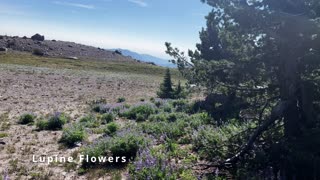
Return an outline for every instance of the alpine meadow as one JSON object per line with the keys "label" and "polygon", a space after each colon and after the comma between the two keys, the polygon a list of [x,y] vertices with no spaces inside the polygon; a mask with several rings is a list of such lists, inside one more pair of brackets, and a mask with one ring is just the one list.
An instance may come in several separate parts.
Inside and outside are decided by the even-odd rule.
{"label": "alpine meadow", "polygon": [[[30,29],[26,28],[22,37],[12,35],[18,28],[13,26],[16,17],[23,17],[17,11],[29,8],[20,0],[15,0],[2,4],[7,10],[0,9],[0,17],[12,17],[11,30],[0,28],[0,48],[0,180],[23,179],[51,180],[73,179],[184,180],[320,180],[320,2],[316,0],[208,0],[180,1],[136,0],[102,1],[98,0],[41,2],[33,9],[35,13],[44,13],[42,18],[56,18],[57,22],[70,19],[81,28],[79,32],[92,33],[90,37],[77,37],[78,33],[54,32],[47,28],[32,29],[33,36],[27,37]],[[111,15],[103,13],[113,13],[106,26],[96,22]],[[198,16],[204,12],[204,26],[200,30]],[[61,12],[71,12],[66,18],[54,13],[61,8]],[[101,29],[105,29],[105,36],[98,36]],[[194,33],[193,27],[198,27],[199,34]],[[194,35],[199,38],[197,42],[191,40]],[[117,31],[124,34],[115,38]],[[54,34],[62,40],[52,39]],[[38,9],[47,8],[47,13]],[[64,29],[73,29],[65,24]],[[30,19],[33,14],[25,14]],[[157,48],[160,41],[162,49]],[[98,17],[95,22],[91,17]]]}

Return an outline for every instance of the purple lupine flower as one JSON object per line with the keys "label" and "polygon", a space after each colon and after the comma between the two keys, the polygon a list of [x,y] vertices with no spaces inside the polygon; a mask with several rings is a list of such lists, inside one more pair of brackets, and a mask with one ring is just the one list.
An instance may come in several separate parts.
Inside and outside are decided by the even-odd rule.
{"label": "purple lupine flower", "polygon": [[4,171],[4,174],[3,179],[6,180],[10,180],[7,169]]}

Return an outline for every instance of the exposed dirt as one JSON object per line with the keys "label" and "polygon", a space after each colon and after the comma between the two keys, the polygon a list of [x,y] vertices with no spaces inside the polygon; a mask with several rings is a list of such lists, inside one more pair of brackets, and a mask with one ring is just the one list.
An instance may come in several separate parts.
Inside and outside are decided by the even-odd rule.
{"label": "exposed dirt", "polygon": [[[67,149],[61,148],[58,142],[61,136],[62,131],[35,131],[35,126],[28,126],[18,125],[17,121],[20,115],[26,112],[30,112],[34,113],[38,116],[42,116],[59,111],[64,112],[70,116],[73,122],[90,111],[87,102],[99,99],[106,99],[107,102],[114,103],[120,97],[125,97],[128,103],[136,102],[143,98],[147,99],[154,96],[157,89],[162,78],[142,75],[107,73],[102,73],[91,71],[61,70],[57,69],[41,68],[12,65],[0,65],[0,133],[8,135],[6,137],[0,138],[0,142],[4,142],[5,146],[0,144],[0,172],[8,170],[10,179],[37,179],[49,177],[56,180],[63,179],[95,179],[89,174],[81,176],[72,168],[68,168],[68,164],[53,164],[49,165],[36,163],[32,163],[32,155],[44,155],[51,156],[55,155],[64,156],[71,156],[73,152],[77,152],[79,148]],[[110,175],[107,174],[100,179],[111,179]],[[98,135],[90,135],[89,140],[95,139]]]}

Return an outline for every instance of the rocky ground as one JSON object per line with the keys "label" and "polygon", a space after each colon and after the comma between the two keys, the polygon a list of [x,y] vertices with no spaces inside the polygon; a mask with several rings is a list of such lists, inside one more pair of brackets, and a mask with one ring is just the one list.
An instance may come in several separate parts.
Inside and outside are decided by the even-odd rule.
{"label": "rocky ground", "polygon": [[69,42],[54,40],[47,40],[41,41],[37,40],[33,40],[30,38],[24,37],[20,37],[0,36],[0,48],[2,47],[17,51],[30,52],[32,53],[35,50],[39,50],[44,53],[45,56],[53,57],[74,58],[86,59],[97,60],[103,60],[107,61],[110,60],[123,61],[138,62],[130,57],[127,57],[113,51],[111,51],[100,48],[78,44],[73,42]]}
{"label": "rocky ground", "polygon": [[[49,155],[70,156],[77,154],[78,148],[68,149],[61,147],[58,142],[62,132],[60,131],[36,131],[34,126],[18,125],[17,121],[20,115],[27,112],[35,113],[38,117],[53,113],[57,111],[64,112],[70,116],[72,121],[76,121],[85,114],[89,112],[88,102],[100,99],[104,99],[108,102],[116,102],[117,98],[122,97],[126,98],[127,103],[133,102],[137,102],[142,98],[147,99],[154,96],[162,77],[155,77],[144,75],[127,74],[112,72],[102,72],[58,69],[39,67],[31,67],[16,65],[8,65],[0,64],[0,142],[0,172],[8,172],[10,179],[53,179],[57,180],[62,179],[94,179],[92,173],[81,176],[72,168],[78,164],[53,164],[49,165],[36,163],[32,163],[32,155]],[[99,179],[112,179],[112,176],[108,173]],[[89,141],[96,138],[98,134],[93,134],[89,136]],[[118,176],[123,178],[125,172],[119,172]]]}

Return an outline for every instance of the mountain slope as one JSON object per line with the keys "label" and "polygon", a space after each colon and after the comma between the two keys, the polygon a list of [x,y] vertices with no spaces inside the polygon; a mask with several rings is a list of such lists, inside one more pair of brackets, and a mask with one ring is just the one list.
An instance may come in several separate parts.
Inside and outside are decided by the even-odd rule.
{"label": "mountain slope", "polygon": [[166,67],[176,67],[175,65],[171,63],[167,60],[156,57],[151,55],[145,54],[140,54],[126,49],[122,49],[118,48],[119,49],[114,49],[112,50],[117,50],[121,52],[123,56],[129,56],[135,59],[146,62],[152,62],[158,65]]}
{"label": "mountain slope", "polygon": [[43,55],[47,57],[69,58],[71,57],[77,59],[99,60],[106,61],[134,62],[138,62],[137,61],[129,57],[120,54],[113,51],[107,50],[101,48],[70,42],[54,40],[44,40],[40,41],[25,37],[19,37],[1,36],[0,34],[0,47],[8,48],[10,50],[16,51],[33,53],[35,50]]}

